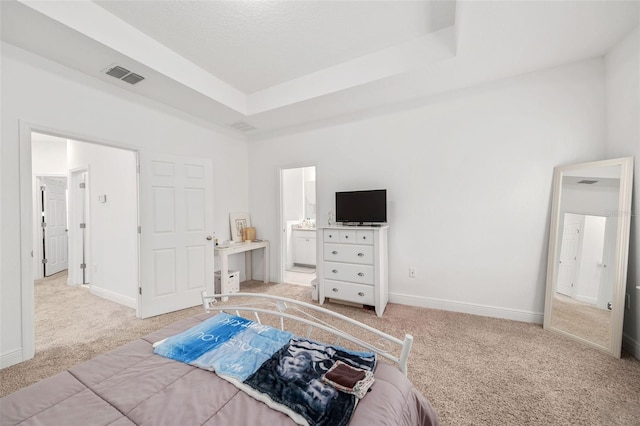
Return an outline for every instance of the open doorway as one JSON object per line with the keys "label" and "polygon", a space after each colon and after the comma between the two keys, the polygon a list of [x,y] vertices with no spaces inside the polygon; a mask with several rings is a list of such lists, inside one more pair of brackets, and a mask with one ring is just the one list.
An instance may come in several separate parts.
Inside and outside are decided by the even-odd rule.
{"label": "open doorway", "polygon": [[281,266],[283,281],[287,283],[310,285],[312,280],[316,278],[316,166],[281,169],[282,219],[282,246]]}
{"label": "open doorway", "polygon": [[[213,246],[210,242],[213,228],[213,161],[208,158],[193,158],[117,146],[109,141],[93,142],[85,138],[73,139],[64,132],[23,123],[20,132],[20,210],[22,219],[20,225],[21,242],[22,346],[21,359],[26,360],[34,357],[36,342],[36,316],[39,312],[34,302],[34,278],[39,270],[33,266],[36,255],[32,239],[34,223],[30,216],[36,212],[34,194],[35,183],[33,161],[35,152],[33,141],[39,134],[55,136],[66,142],[67,150],[61,157],[66,159],[67,177],[70,181],[74,173],[86,169],[87,200],[85,262],[92,294],[131,308],[137,317],[144,318],[199,305],[202,289],[213,291]],[[70,270],[75,268],[73,249],[75,239],[72,234],[78,227],[68,228]],[[180,215],[177,222],[173,214],[184,203],[188,209],[188,214]],[[168,234],[167,229],[174,225],[177,232],[171,232],[171,240],[155,238],[158,234]],[[69,286],[65,280],[65,288],[77,288],[81,285]],[[73,206],[68,206],[68,212],[74,212]],[[68,196],[69,203],[76,197]],[[63,311],[60,318],[67,318]]]}
{"label": "open doorway", "polygon": [[92,294],[135,309],[137,305],[138,272],[137,233],[137,155],[134,151],[38,133],[31,131],[31,155],[34,195],[34,222],[33,226],[34,246],[34,279],[38,280],[56,274],[66,275],[66,283],[71,286],[86,285]]}

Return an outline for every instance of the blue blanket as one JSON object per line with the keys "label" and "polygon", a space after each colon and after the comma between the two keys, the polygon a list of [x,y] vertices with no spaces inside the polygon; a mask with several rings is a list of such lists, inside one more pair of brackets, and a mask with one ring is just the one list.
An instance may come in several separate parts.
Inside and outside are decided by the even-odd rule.
{"label": "blue blanket", "polygon": [[214,371],[223,378],[230,377],[268,397],[274,407],[288,414],[292,410],[312,425],[329,426],[344,426],[348,423],[357,402],[355,396],[341,392],[321,381],[321,377],[338,360],[355,367],[373,371],[376,364],[376,357],[374,353],[350,351],[340,347],[296,337],[290,333],[224,313],[220,313],[198,325],[156,345],[154,353],[208,370]]}
{"label": "blue blanket", "polygon": [[154,352],[159,355],[196,366],[203,369],[214,371],[221,375],[227,375],[243,381],[291,339],[292,334],[275,328],[259,324],[250,320],[225,313],[221,313],[181,333],[171,337],[156,346]]}

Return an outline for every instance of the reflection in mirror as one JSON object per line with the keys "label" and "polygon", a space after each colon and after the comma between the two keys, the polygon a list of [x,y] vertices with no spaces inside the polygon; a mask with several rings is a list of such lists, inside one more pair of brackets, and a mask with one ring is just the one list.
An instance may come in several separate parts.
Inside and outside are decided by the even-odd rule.
{"label": "reflection in mirror", "polygon": [[544,327],[608,352],[615,356],[620,356],[628,250],[631,192],[632,158],[624,158],[599,162],[557,167],[554,176],[554,196],[550,240]]}
{"label": "reflection in mirror", "polygon": [[[562,236],[559,253],[558,267],[551,322],[553,326],[606,347],[609,342],[608,332],[611,320],[612,292],[613,277],[608,274],[606,257],[614,250],[615,232],[605,233],[608,218],[600,216],[566,213],[563,217]],[[607,248],[605,251],[605,240],[608,236]]]}

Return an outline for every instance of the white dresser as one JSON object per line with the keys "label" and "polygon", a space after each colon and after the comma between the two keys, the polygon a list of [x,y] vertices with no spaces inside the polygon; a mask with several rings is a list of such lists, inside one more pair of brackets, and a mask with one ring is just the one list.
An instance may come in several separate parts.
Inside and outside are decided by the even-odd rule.
{"label": "white dresser", "polygon": [[318,229],[318,265],[317,269],[319,285],[319,302],[323,305],[325,298],[336,299],[366,305],[374,306],[377,315],[381,317],[388,301],[388,261],[387,238],[388,225],[377,227],[364,227],[334,226]]}

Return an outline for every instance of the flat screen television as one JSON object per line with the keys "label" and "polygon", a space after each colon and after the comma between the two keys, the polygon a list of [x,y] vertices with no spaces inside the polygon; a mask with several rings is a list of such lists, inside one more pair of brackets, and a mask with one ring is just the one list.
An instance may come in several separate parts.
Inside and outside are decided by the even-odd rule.
{"label": "flat screen television", "polygon": [[336,193],[335,205],[336,209],[336,221],[342,223],[367,224],[386,223],[387,217],[386,190],[380,189],[378,190],[346,191]]}

